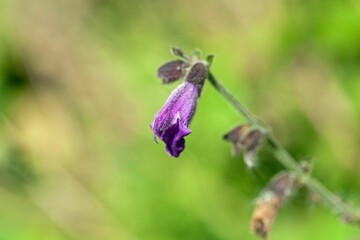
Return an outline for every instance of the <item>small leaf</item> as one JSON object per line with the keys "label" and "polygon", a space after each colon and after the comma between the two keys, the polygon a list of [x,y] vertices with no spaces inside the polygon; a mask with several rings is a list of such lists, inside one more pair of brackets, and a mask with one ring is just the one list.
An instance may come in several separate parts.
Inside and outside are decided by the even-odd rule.
{"label": "small leaf", "polygon": [[171,50],[174,56],[177,56],[185,59],[188,60],[188,58],[180,48],[176,47],[172,47],[172,48]]}
{"label": "small leaf", "polygon": [[216,55],[210,54],[206,56],[206,60],[208,64],[208,65],[210,68],[212,64],[215,56]]}

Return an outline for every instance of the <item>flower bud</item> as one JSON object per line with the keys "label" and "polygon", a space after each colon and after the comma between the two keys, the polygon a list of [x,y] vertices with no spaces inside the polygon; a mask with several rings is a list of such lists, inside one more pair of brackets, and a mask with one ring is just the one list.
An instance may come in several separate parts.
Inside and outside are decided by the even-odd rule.
{"label": "flower bud", "polygon": [[208,75],[208,70],[206,64],[202,62],[196,62],[191,68],[187,76],[186,77],[185,81],[201,87],[201,89],[204,83],[204,82]]}
{"label": "flower bud", "polygon": [[182,50],[183,49],[181,49],[177,47],[172,47],[171,52],[172,50],[172,53],[176,56],[181,57],[185,59],[189,59],[187,57]]}
{"label": "flower bud", "polygon": [[[165,149],[172,157],[178,157],[185,147],[185,137],[191,133],[189,126],[195,113],[199,97],[208,72],[206,64],[202,62],[198,62],[191,67],[185,81],[173,91],[164,105],[159,112],[155,115],[154,120],[150,126],[157,137],[164,141],[166,145]],[[156,143],[156,137],[154,139]]]}

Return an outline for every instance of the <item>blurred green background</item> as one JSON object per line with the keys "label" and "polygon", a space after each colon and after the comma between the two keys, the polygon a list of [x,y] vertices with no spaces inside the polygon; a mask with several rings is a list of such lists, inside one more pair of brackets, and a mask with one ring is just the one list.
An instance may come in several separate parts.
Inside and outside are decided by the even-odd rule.
{"label": "blurred green background", "polygon": [[[360,2],[356,0],[211,0],[207,1],[53,0],[0,0],[0,240],[61,239],[97,240],[101,239],[150,240],[170,239],[213,240],[258,239],[249,232],[249,223],[256,199],[268,180],[282,168],[273,158],[268,148],[262,150],[258,167],[247,170],[241,158],[233,159],[230,155],[231,146],[222,140],[222,135],[243,120],[210,85],[206,84],[191,128],[193,133],[186,138],[187,148],[178,159],[169,158],[162,143],[155,145],[149,124],[177,83],[164,86],[156,76],[157,67],[172,57],[169,50],[174,44],[190,54],[195,47],[217,55],[211,70],[245,105],[270,126],[275,135],[296,158],[314,161],[314,174],[330,189],[350,202],[360,205],[360,147]],[[360,239],[359,229],[343,223],[328,210],[314,203],[309,193],[302,189],[280,211],[270,235],[272,239],[315,239],[319,240]]]}

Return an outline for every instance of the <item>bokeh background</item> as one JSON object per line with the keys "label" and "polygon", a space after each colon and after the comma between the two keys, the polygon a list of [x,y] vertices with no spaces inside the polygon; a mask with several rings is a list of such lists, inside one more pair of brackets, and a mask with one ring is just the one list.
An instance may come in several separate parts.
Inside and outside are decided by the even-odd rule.
{"label": "bokeh background", "polygon": [[[258,239],[249,232],[249,223],[256,200],[264,186],[274,174],[282,169],[266,147],[261,151],[258,167],[248,170],[240,157],[235,159],[230,156],[231,146],[222,140],[222,135],[243,120],[210,85],[206,85],[191,127],[193,133],[186,138],[187,148],[177,160],[165,154],[163,143],[155,145],[149,124],[177,83],[164,86],[155,75],[159,65],[172,58],[169,50],[174,44],[189,53],[195,48],[216,55],[212,71],[246,106],[271,127],[272,131],[296,158],[312,161],[314,175],[330,189],[351,203],[360,205],[360,126],[360,2],[356,0],[238,0],[181,1],[81,0],[0,0],[0,240],[62,239],[97,240],[101,239],[150,240],[170,239],[213,240]],[[316,239],[321,240],[360,239],[359,228],[344,224],[328,210],[313,201],[309,193],[303,189],[294,195],[278,215],[271,234],[272,239]]]}

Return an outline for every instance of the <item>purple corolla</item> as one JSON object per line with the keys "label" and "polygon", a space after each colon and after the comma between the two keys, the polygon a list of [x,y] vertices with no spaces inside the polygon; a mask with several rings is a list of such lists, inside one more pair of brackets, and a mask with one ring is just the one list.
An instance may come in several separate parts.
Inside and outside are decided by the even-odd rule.
{"label": "purple corolla", "polygon": [[173,91],[160,111],[155,116],[154,120],[151,125],[150,125],[155,134],[154,139],[156,142],[156,136],[166,143],[166,150],[172,157],[178,157],[185,147],[185,141],[184,137],[190,134],[191,132],[189,125],[194,115],[197,105],[198,99],[202,91],[203,85],[208,73],[207,64],[203,62],[198,62],[192,65],[186,77],[184,82]]}

